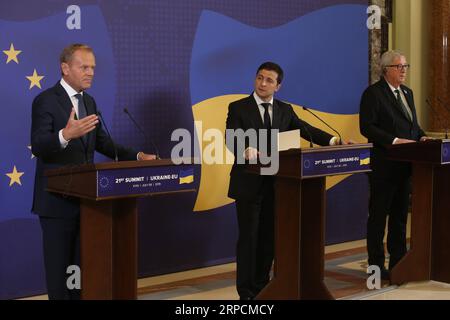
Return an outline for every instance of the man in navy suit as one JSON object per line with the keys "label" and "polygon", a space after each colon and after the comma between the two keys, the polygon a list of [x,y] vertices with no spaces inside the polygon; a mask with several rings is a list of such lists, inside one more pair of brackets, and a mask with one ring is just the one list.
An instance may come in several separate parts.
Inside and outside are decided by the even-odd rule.
{"label": "man in navy suit", "polygon": [[385,258],[383,242],[387,215],[389,215],[388,225],[387,248],[390,255],[389,264],[389,271],[404,256],[407,250],[406,243],[406,226],[409,203],[411,166],[405,162],[390,161],[386,157],[386,145],[407,143],[428,140],[418,123],[412,90],[404,85],[409,66],[404,55],[395,51],[388,51],[382,55],[381,60],[382,76],[380,80],[366,89],[362,96],[360,106],[360,131],[373,145],[371,160],[371,167],[372,171],[369,175],[370,189],[369,215],[367,225],[367,239],[368,261],[369,265],[377,265],[381,270],[381,275],[384,280],[389,280],[389,272],[385,267]]}
{"label": "man in navy suit", "polygon": [[[266,146],[252,146],[246,141],[230,141],[227,136],[227,147],[235,154],[235,161],[231,170],[228,196],[236,200],[236,205],[239,234],[236,257],[237,269],[237,290],[241,300],[250,300],[256,297],[269,281],[270,272],[274,254],[274,181],[273,176],[260,176],[247,173],[245,164],[240,161],[244,157],[244,162],[256,158],[266,150]],[[249,96],[229,104],[226,129],[249,131],[248,130],[277,129],[281,132],[290,130],[299,129],[303,138],[310,140],[319,145],[331,145],[338,144],[340,139],[312,126],[298,118],[291,105],[274,98],[274,94],[280,89],[284,73],[280,66],[272,62],[265,62],[258,68],[254,85],[255,91]],[[245,150],[242,155],[235,147],[240,144],[245,144]]]}
{"label": "man in navy suit", "polygon": [[[66,285],[67,276],[66,271],[70,265],[79,265],[80,247],[80,214],[79,199],[61,196],[46,191],[47,179],[44,175],[45,170],[71,165],[90,163],[94,162],[94,150],[115,159],[115,150],[113,142],[103,129],[97,115],[97,109],[95,101],[85,90],[91,87],[95,66],[95,57],[91,48],[82,44],[72,44],[65,48],[60,57],[62,79],[53,87],[44,91],[34,99],[32,107],[32,119],[31,138],[32,152],[37,158],[33,203],[32,211],[39,216],[42,232],[46,280],[49,299],[79,299],[80,294],[79,290],[69,290]],[[135,151],[116,145],[118,159],[123,160],[153,160],[156,156]]]}

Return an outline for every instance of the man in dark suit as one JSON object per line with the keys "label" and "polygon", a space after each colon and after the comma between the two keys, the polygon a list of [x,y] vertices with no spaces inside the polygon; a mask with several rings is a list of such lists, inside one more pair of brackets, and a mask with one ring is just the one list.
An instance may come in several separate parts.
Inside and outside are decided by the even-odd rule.
{"label": "man in dark suit", "polygon": [[368,261],[369,265],[378,265],[381,270],[381,275],[384,280],[389,280],[389,272],[385,267],[385,257],[383,243],[387,215],[389,215],[388,225],[387,248],[390,256],[388,269],[392,269],[395,265],[406,253],[406,227],[409,202],[411,168],[408,163],[391,161],[386,159],[386,145],[423,141],[427,139],[424,132],[418,124],[412,89],[403,85],[409,65],[403,55],[395,51],[390,51],[383,54],[381,60],[382,76],[380,80],[366,89],[362,96],[360,106],[360,131],[373,145],[371,164],[372,171],[369,176],[370,192],[369,215],[367,225],[367,239]]}
{"label": "man in dark suit", "polygon": [[33,203],[32,211],[39,216],[42,232],[46,280],[49,299],[78,299],[80,294],[79,290],[68,290],[66,283],[67,277],[66,270],[71,265],[79,265],[79,258],[80,242],[79,235],[80,211],[78,199],[57,195],[46,191],[47,179],[44,175],[44,170],[70,165],[78,165],[93,162],[95,150],[111,158],[115,158],[115,146],[119,160],[153,160],[156,156],[130,150],[114,144],[102,128],[97,116],[97,107],[94,99],[83,90],[89,89],[94,75],[95,57],[91,48],[81,44],[73,44],[64,49],[60,58],[62,78],[55,86],[42,92],[34,99],[32,107],[32,121],[31,136],[32,152],[37,158]]}
{"label": "man in dark suit", "polygon": [[[237,291],[242,300],[253,299],[265,286],[268,282],[274,254],[274,180],[272,176],[260,176],[247,173],[245,163],[239,159],[245,158],[244,162],[262,155],[267,148],[263,145],[252,145],[245,141],[230,141],[227,135],[227,147],[235,154],[235,162],[231,170],[228,196],[236,200],[236,205],[239,234],[236,257],[237,263]],[[279,90],[283,79],[283,71],[280,66],[272,62],[265,62],[257,69],[254,94],[230,104],[226,124],[227,130],[264,130],[277,129],[281,132],[296,129],[300,129],[302,137],[309,140],[311,136],[314,143],[321,145],[330,145],[339,144],[339,139],[300,120],[294,112],[292,106],[274,98],[274,93]],[[241,153],[234,147],[240,143],[245,144],[245,151]]]}

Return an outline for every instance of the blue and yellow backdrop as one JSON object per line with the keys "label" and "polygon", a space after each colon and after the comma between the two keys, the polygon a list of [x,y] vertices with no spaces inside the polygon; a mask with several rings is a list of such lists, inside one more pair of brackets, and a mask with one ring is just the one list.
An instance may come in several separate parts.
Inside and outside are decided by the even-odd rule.
{"label": "blue and yellow backdrop", "polygon": [[[45,293],[45,285],[40,228],[37,218],[30,213],[34,175],[35,160],[30,150],[31,103],[35,96],[58,81],[60,77],[58,58],[63,47],[74,42],[88,43],[96,52],[97,66],[93,87],[89,91],[96,99],[117,142],[154,153],[153,145],[132,124],[122,110],[126,106],[158,147],[163,157],[170,157],[170,152],[175,143],[170,140],[173,129],[182,128],[200,133],[210,128],[224,129],[228,103],[251,93],[256,69],[263,61],[272,60],[279,63],[285,70],[285,79],[277,97],[294,105],[299,115],[312,124],[329,131],[299,108],[306,105],[334,125],[345,138],[363,142],[358,126],[359,97],[368,83],[368,56],[367,1],[320,0],[310,1],[295,0],[161,1],[133,0],[23,1],[0,1],[0,141],[1,147],[0,170],[0,299],[12,298]],[[234,203],[226,195],[230,165],[196,165],[194,177],[197,193],[141,199],[139,205],[139,275],[146,276],[172,272],[233,261],[237,231]],[[327,181],[327,243],[364,238],[367,212],[367,182],[364,174],[334,178]],[[191,142],[204,147],[209,143],[196,140]],[[201,127],[194,125],[194,121],[202,121]]]}

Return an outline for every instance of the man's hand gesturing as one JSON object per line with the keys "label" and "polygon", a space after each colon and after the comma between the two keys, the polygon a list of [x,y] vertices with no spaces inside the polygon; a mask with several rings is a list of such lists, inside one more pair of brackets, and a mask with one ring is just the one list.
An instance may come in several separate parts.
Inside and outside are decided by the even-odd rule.
{"label": "man's hand gesturing", "polygon": [[95,129],[96,125],[98,122],[98,116],[94,114],[86,117],[80,120],[75,120],[75,110],[73,107],[69,119],[65,128],[63,129],[62,134],[65,140],[69,141],[69,140],[78,138],[83,136],[91,131]]}

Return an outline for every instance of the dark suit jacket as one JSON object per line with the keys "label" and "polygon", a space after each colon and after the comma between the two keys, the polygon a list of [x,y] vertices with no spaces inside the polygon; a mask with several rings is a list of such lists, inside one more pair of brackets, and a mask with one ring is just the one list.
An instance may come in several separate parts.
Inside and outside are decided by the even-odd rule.
{"label": "dark suit jacket", "polygon": [[[299,119],[293,110],[292,106],[274,98],[273,104],[272,125],[272,129],[279,129],[280,132],[297,129],[300,129],[302,137],[308,140],[310,139],[306,129],[310,132],[314,143],[321,145],[329,145],[330,140],[333,136]],[[237,159],[242,158],[242,154],[235,149],[231,150],[229,138],[226,144],[235,156],[235,162],[230,173],[230,182],[228,196],[234,199],[244,199],[251,200],[256,198],[264,178],[265,177],[252,174],[245,173],[245,164],[237,164]],[[263,121],[258,106],[252,94],[250,96],[234,102],[229,105],[228,114],[226,124],[226,129],[242,129],[245,131],[251,129],[259,130],[264,128]],[[233,145],[237,145],[236,140]],[[247,142],[244,147],[248,147]]]}
{"label": "dark suit jacket", "polygon": [[[66,148],[61,148],[58,134],[66,125],[72,109],[72,102],[63,87],[58,82],[55,86],[44,91],[35,98],[32,105],[32,117],[31,140],[32,152],[37,158],[32,211],[40,216],[59,217],[76,217],[79,212],[79,200],[69,197],[64,197],[45,191],[47,180],[44,174],[44,170],[67,166],[84,164],[93,162],[95,150],[109,157],[114,159],[114,150],[112,142],[99,123],[96,128],[88,134],[86,145],[81,138],[70,140]],[[119,160],[136,160],[136,152],[117,145]],[[91,96],[84,92],[83,96],[88,115],[97,113],[96,103]]]}
{"label": "dark suit jacket", "polygon": [[373,144],[371,163],[374,176],[385,179],[395,179],[399,177],[408,177],[410,174],[410,165],[403,162],[390,161],[386,159],[386,145],[391,145],[395,138],[401,138],[414,140],[418,141],[425,134],[418,124],[412,90],[404,85],[400,86],[407,100],[413,116],[412,122],[406,117],[396,99],[395,95],[391,90],[387,82],[383,79],[370,86],[365,90],[362,96],[360,106],[360,128],[361,134],[367,138],[369,142]]}

